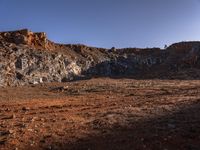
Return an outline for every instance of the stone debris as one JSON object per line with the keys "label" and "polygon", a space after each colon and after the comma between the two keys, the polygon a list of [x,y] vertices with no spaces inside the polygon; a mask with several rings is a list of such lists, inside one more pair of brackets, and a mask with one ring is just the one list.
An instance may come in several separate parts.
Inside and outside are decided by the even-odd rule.
{"label": "stone debris", "polygon": [[12,115],[6,116],[5,116],[2,118],[0,119],[4,120],[17,118],[16,117],[13,113]]}
{"label": "stone debris", "polygon": [[25,111],[29,111],[31,109],[28,107],[22,107],[22,110]]}
{"label": "stone debris", "polygon": [[10,132],[8,131],[0,131],[0,136],[2,136],[10,134]]}
{"label": "stone debris", "polygon": [[7,139],[8,138],[2,137],[0,137],[0,145],[4,145],[6,143]]}

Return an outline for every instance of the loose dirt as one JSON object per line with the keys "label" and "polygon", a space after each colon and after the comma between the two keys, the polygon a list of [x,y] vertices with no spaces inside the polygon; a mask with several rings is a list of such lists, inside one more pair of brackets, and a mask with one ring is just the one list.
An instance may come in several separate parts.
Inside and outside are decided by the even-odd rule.
{"label": "loose dirt", "polygon": [[75,82],[34,85],[22,87],[16,87],[0,88],[0,149],[4,150],[49,149],[85,149],[90,150],[95,149],[99,150],[104,149],[149,149],[176,150],[181,149],[198,150],[200,147],[200,81],[194,80],[142,80],[122,79],[96,78],[98,79],[84,80]]}

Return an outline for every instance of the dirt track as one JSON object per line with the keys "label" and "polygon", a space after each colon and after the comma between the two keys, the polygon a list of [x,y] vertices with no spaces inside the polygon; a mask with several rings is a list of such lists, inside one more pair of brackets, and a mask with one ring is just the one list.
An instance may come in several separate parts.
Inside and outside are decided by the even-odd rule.
{"label": "dirt track", "polygon": [[[183,81],[173,80],[145,80],[115,79],[101,78],[74,82],[62,84],[63,83],[56,83],[25,87],[0,88],[0,149],[12,150],[31,149],[125,149],[144,149],[181,150],[185,149],[192,150],[198,150],[200,146],[200,81],[195,81],[187,80]],[[59,88],[65,86],[67,88]]]}

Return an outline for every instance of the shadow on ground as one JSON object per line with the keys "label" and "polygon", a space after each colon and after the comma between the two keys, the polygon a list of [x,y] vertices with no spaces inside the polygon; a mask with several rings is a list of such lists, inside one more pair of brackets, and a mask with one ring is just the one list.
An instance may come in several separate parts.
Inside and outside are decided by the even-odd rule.
{"label": "shadow on ground", "polygon": [[58,143],[63,146],[58,148],[58,144],[52,143],[52,149],[71,149],[90,150],[94,149],[101,150],[105,149],[110,150],[122,150],[135,149],[142,150],[140,149],[159,150],[198,150],[200,147],[200,101],[196,99],[196,102],[188,106],[184,106],[180,109],[175,112],[170,112],[164,116],[159,116],[155,118],[151,118],[140,121],[131,121],[130,119],[128,124],[124,126],[120,126],[120,125],[116,123],[111,127],[107,127],[101,124],[101,121],[93,123],[97,131],[98,129],[98,134],[91,134],[84,138],[81,138],[74,142],[68,143]]}

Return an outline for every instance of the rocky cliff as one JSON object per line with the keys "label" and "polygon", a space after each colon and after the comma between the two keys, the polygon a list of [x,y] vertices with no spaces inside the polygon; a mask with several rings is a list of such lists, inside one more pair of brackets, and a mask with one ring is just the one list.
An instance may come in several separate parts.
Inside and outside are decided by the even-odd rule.
{"label": "rocky cliff", "polygon": [[[117,49],[113,48],[109,49],[90,47],[78,44],[77,45],[67,44],[57,44],[49,40],[48,39],[45,33],[34,33],[26,29],[17,31],[5,32],[0,32],[0,86],[14,86],[47,82],[64,82],[82,77],[104,76],[115,77],[151,78],[168,78],[172,77],[172,73],[174,74],[183,70],[194,68],[198,71],[200,64],[200,42],[184,42],[173,44],[166,49],[152,48],[143,49],[135,48],[131,48]],[[200,77],[200,73],[196,73],[196,76]]]}

